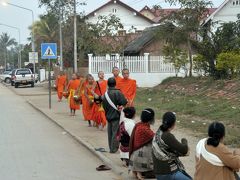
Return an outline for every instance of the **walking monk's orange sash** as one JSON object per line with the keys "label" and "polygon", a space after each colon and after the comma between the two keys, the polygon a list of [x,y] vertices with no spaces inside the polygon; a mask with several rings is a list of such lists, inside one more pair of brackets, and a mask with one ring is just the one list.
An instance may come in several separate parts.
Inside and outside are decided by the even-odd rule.
{"label": "walking monk's orange sash", "polygon": [[[93,105],[92,114],[92,120],[96,122],[97,126],[103,125],[101,126],[104,127],[105,127],[107,122],[104,109],[103,108],[102,103],[98,104],[94,103]],[[100,82],[99,83],[99,88],[97,84],[94,91],[98,96],[104,95],[107,89],[107,82],[108,81],[104,80]],[[101,89],[101,93],[100,91]]]}
{"label": "walking monk's orange sash", "polygon": [[[94,97],[91,91],[92,91],[94,87],[92,86],[94,85],[91,86],[86,82],[84,90],[84,94],[82,98],[82,110],[84,118],[84,120],[92,120],[92,113],[93,103]],[[89,101],[90,99],[90,103]]]}
{"label": "walking monk's orange sash", "polygon": [[67,81],[67,79],[66,75],[61,75],[63,76],[58,76],[56,83],[57,92],[59,100],[61,100],[63,96],[63,92],[64,92]]}
{"label": "walking monk's orange sash", "polygon": [[80,84],[80,80],[78,79],[74,79],[76,80],[70,80],[70,81],[68,85],[68,89],[69,95],[68,100],[70,109],[76,110],[80,109],[80,104],[79,104],[75,102],[73,97],[77,94],[77,91]]}
{"label": "walking monk's orange sash", "polygon": [[133,102],[135,98],[136,94],[137,87],[136,82],[136,80],[130,79],[123,79],[119,82],[119,86],[120,90],[128,101],[128,105],[131,106],[133,106]]}
{"label": "walking monk's orange sash", "polygon": [[116,89],[120,89],[120,82],[123,78],[119,76],[115,77],[114,77],[116,81]]}

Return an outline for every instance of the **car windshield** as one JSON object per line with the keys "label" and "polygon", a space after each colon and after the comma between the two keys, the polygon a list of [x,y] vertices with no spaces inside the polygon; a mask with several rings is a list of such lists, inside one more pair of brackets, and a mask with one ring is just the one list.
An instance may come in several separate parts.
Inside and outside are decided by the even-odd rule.
{"label": "car windshield", "polygon": [[23,75],[27,74],[31,74],[30,70],[26,69],[22,69],[24,70],[18,70],[16,74],[18,75],[22,75],[25,74]]}
{"label": "car windshield", "polygon": [[10,71],[5,71],[4,74],[10,74],[12,72]]}

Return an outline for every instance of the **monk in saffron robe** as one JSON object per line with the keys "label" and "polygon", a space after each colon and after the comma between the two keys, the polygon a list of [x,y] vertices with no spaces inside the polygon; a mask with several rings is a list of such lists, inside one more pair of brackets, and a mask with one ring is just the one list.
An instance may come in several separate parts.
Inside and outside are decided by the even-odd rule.
{"label": "monk in saffron robe", "polygon": [[70,80],[67,88],[69,95],[68,99],[71,115],[71,116],[75,116],[75,111],[80,109],[80,104],[78,103],[74,100],[74,96],[78,94],[78,91],[77,91],[80,84],[80,80],[78,78],[77,80],[77,75],[74,73],[72,76],[72,80]]}
{"label": "monk in saffron robe", "polygon": [[93,76],[90,74],[88,74],[86,78],[86,81],[84,87],[84,94],[82,98],[82,110],[85,122],[86,121],[88,121],[90,127],[92,126],[91,122],[92,118],[92,112],[94,100],[94,96],[93,92],[95,87],[95,82]]}
{"label": "monk in saffron robe", "polygon": [[119,84],[120,82],[123,78],[119,76],[120,72],[119,68],[117,67],[113,67],[112,72],[114,77],[116,81],[116,89],[120,89]]}
{"label": "monk in saffron robe", "polygon": [[63,71],[60,71],[59,75],[56,80],[56,84],[55,84],[56,86],[58,98],[58,102],[61,102],[62,101],[63,93],[67,85],[67,77],[64,73]]}
{"label": "monk in saffron robe", "polygon": [[132,79],[129,78],[129,69],[126,69],[126,68],[122,70],[122,74],[123,78],[119,83],[119,86],[120,90],[124,95],[128,102],[127,106],[132,107],[133,105],[134,100],[136,95],[137,86],[136,84],[136,80]]}
{"label": "monk in saffron robe", "polygon": [[[93,104],[92,115],[92,120],[97,124],[95,125],[99,128],[100,126],[102,131],[106,125],[107,122],[104,109],[103,108],[102,103],[99,104],[95,103]],[[99,80],[95,83],[95,87],[93,93],[96,99],[104,95],[107,89],[107,80],[104,80],[104,73],[103,71],[99,71],[98,74]]]}

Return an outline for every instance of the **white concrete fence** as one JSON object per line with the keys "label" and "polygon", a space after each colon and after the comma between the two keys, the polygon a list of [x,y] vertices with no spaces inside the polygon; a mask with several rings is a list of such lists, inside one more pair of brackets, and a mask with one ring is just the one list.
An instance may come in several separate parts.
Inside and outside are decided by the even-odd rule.
{"label": "white concrete fence", "polygon": [[[114,66],[119,67],[119,69],[127,68],[129,69],[131,74],[130,73],[131,78],[136,79],[139,87],[152,87],[157,85],[161,83],[165,78],[176,76],[175,70],[174,66],[170,63],[165,63],[164,58],[163,56],[149,56],[149,53],[145,53],[144,56],[125,56],[124,58],[118,55],[112,56],[94,56],[91,54],[88,55],[89,59],[89,73],[92,74],[96,79],[97,77],[97,73],[102,70],[105,74],[106,79],[112,76],[112,69]],[[179,76],[183,76],[184,73],[179,73]]]}

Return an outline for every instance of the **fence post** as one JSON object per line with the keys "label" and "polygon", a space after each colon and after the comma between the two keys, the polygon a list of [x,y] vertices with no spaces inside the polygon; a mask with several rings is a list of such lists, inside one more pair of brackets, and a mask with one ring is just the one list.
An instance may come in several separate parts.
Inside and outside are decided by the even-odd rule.
{"label": "fence post", "polygon": [[115,61],[117,61],[117,62],[116,66],[120,69],[121,69],[120,65],[121,59],[120,60],[121,56],[118,54],[117,53],[115,57]]}
{"label": "fence post", "polygon": [[149,53],[144,53],[145,69],[146,67],[145,72],[145,73],[149,73]]}
{"label": "fence post", "polygon": [[88,73],[91,74],[92,74],[92,66],[93,54],[88,54]]}

